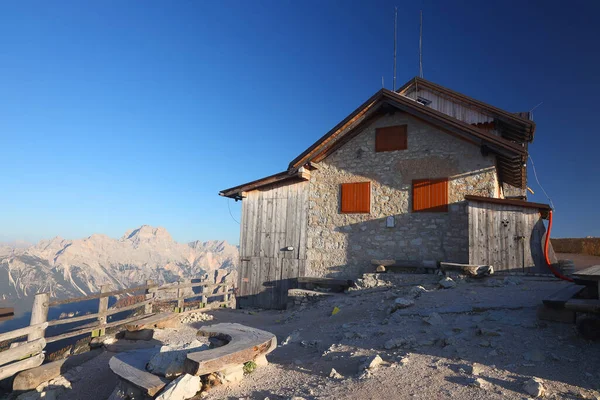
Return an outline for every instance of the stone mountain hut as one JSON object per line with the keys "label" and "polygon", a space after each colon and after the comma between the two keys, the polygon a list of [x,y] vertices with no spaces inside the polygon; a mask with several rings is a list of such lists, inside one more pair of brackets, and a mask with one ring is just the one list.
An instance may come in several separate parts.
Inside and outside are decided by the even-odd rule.
{"label": "stone mountain hut", "polygon": [[542,221],[550,209],[549,205],[527,202],[526,169],[528,146],[534,139],[535,125],[527,113],[510,113],[418,77],[412,79],[395,92],[381,89],[291,162],[285,171],[254,181],[221,191],[219,195],[242,201],[238,297],[240,306],[284,308],[287,300],[287,291],[298,277],[321,277],[355,279],[363,273],[374,271],[373,260],[399,260],[417,265],[449,262],[493,266],[495,270],[530,270],[544,265],[541,242],[545,229]]}

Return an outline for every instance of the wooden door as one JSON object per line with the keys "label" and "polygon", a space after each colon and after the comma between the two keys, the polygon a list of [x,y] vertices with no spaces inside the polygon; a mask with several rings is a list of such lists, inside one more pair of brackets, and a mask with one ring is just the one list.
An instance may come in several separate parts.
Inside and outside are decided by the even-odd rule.
{"label": "wooden door", "polygon": [[293,279],[304,274],[306,254],[306,199],[308,183],[301,182],[292,184],[276,186],[267,190],[249,192],[242,206],[242,217],[240,241],[240,256],[241,260],[238,289],[238,303],[240,307],[285,308],[287,301],[287,291],[293,284]]}

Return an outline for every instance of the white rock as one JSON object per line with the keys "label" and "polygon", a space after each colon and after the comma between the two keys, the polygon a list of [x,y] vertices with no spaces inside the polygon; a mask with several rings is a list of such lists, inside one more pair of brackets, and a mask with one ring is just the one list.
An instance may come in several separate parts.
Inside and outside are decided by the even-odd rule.
{"label": "white rock", "polygon": [[472,386],[481,388],[485,388],[486,384],[486,382],[480,378],[471,378],[468,382],[469,386]]}
{"label": "white rock", "polygon": [[234,365],[217,372],[216,374],[219,379],[222,383],[229,383],[240,382],[244,377],[244,370],[242,364],[237,364],[239,365]]}
{"label": "white rock", "polygon": [[372,377],[372,373],[371,370],[366,369],[360,374],[359,379],[362,380],[367,379]]}
{"label": "white rock", "polygon": [[361,372],[368,369],[368,370],[372,370],[376,368],[383,363],[383,362],[382,358],[378,355],[374,355],[376,356],[370,356],[359,368],[359,372]]}
{"label": "white rock", "polygon": [[410,289],[409,293],[413,298],[417,298],[418,297],[422,294],[427,292],[427,290],[422,286],[415,286]]}
{"label": "white rock", "polygon": [[343,379],[344,377],[340,374],[333,368],[332,368],[330,373],[329,376],[330,378],[335,379]]}
{"label": "white rock", "polygon": [[179,375],[183,372],[183,365],[188,353],[208,349],[208,345],[197,340],[195,340],[190,343],[176,344],[161,347],[160,352],[153,356],[147,366],[147,370],[155,374],[167,377],[173,377]]}
{"label": "white rock", "polygon": [[450,277],[446,277],[439,281],[439,284],[441,287],[446,289],[455,287],[456,286],[456,282],[451,278]]}
{"label": "white rock", "polygon": [[281,345],[284,346],[294,342],[298,342],[300,339],[300,334],[298,331],[294,331],[282,341]]}
{"label": "white rock", "polygon": [[201,387],[200,377],[186,374],[179,377],[167,385],[165,389],[154,399],[156,400],[185,400],[194,397]]}
{"label": "white rock", "polygon": [[545,395],[546,389],[543,384],[543,380],[537,377],[533,377],[524,383],[523,388],[525,392],[531,396],[535,397],[539,397]]}
{"label": "white rock", "polygon": [[434,312],[433,312],[428,316],[423,318],[423,321],[429,324],[429,325],[438,326],[444,324],[444,322],[442,318],[438,313]]}
{"label": "white rock", "polygon": [[213,319],[213,316],[208,314],[199,312],[194,312],[196,313],[192,313],[188,314],[181,318],[181,322],[185,324],[191,323],[195,322],[208,321]]}
{"label": "white rock", "polygon": [[477,363],[473,363],[472,365],[467,367],[467,373],[471,374],[472,375],[480,375],[483,371],[483,367],[481,364]]}
{"label": "white rock", "polygon": [[393,313],[398,310],[412,306],[415,304],[413,300],[409,299],[401,298],[396,298],[389,311],[391,313]]}
{"label": "white rock", "polygon": [[405,308],[411,306],[415,304],[413,300],[402,298],[398,298],[394,300],[394,305],[398,308]]}

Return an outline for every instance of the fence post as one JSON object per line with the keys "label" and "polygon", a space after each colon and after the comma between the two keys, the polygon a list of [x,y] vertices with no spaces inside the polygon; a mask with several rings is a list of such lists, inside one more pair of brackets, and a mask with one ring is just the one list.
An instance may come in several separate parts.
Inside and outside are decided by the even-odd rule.
{"label": "fence post", "polygon": [[[109,296],[99,298],[99,304],[98,311],[99,315],[98,320],[103,326],[107,322],[106,311],[108,310],[108,306]],[[92,332],[92,337],[103,336],[105,335],[105,328],[101,328]],[[100,289],[100,293],[105,293],[110,291],[110,285],[106,284],[107,285],[101,285]]]}
{"label": "fence post", "polygon": [[[183,310],[184,303],[184,299],[182,297],[184,294],[184,288],[178,288],[177,291],[177,305],[175,311],[177,313],[181,313]],[[185,280],[183,281],[178,282],[178,285],[181,285],[187,281]]]}
{"label": "fence post", "polygon": [[229,288],[230,288],[228,284],[225,284],[224,289],[224,302],[225,302],[224,306],[225,308],[228,307],[230,299]]}
{"label": "fence post", "polygon": [[[145,300],[155,299],[154,298],[155,294],[156,293],[155,288],[149,289],[151,288],[147,288],[145,292]],[[151,314],[153,310],[153,301],[149,303],[144,306],[144,314]],[[146,283],[147,286],[151,286],[154,284],[153,280],[147,280]]]}
{"label": "fence post", "polygon": [[229,307],[233,309],[236,309],[237,307],[236,299],[236,294],[237,290],[235,284],[232,284],[231,288],[231,292],[229,295]]}
{"label": "fence post", "polygon": [[[50,293],[39,293],[35,295],[31,314],[30,325],[34,325],[41,324],[47,321],[48,313],[49,309]],[[45,333],[45,329],[37,329],[29,334],[27,340],[29,342],[44,337]]]}
{"label": "fence post", "polygon": [[207,288],[207,286],[202,286],[201,289],[202,296],[201,299],[201,303],[199,308],[203,308],[207,307],[207,297],[205,293]]}

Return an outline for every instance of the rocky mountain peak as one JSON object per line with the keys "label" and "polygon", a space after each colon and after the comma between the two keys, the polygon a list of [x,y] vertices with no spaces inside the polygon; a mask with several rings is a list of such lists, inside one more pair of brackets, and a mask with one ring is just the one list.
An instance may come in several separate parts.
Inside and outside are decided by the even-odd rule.
{"label": "rocky mountain peak", "polygon": [[44,240],[35,245],[25,249],[18,249],[7,247],[0,247],[0,293],[7,297],[16,297],[27,296],[40,291],[50,291],[54,297],[70,296],[93,293],[99,290],[99,286],[109,282],[115,289],[134,286],[151,279],[157,282],[171,282],[186,278],[197,278],[207,273],[221,269],[234,270],[238,261],[238,247],[224,241],[218,240],[204,242],[179,243],[174,241],[165,228],[144,225],[138,228],[128,231],[121,239],[117,240],[103,234],[94,234],[84,239],[68,240],[58,237],[48,240]]}
{"label": "rocky mountain peak", "polygon": [[148,225],[144,225],[139,228],[133,230],[127,231],[120,241],[129,241],[137,245],[145,243],[162,242],[174,242],[171,236],[165,228],[161,227],[153,227]]}

